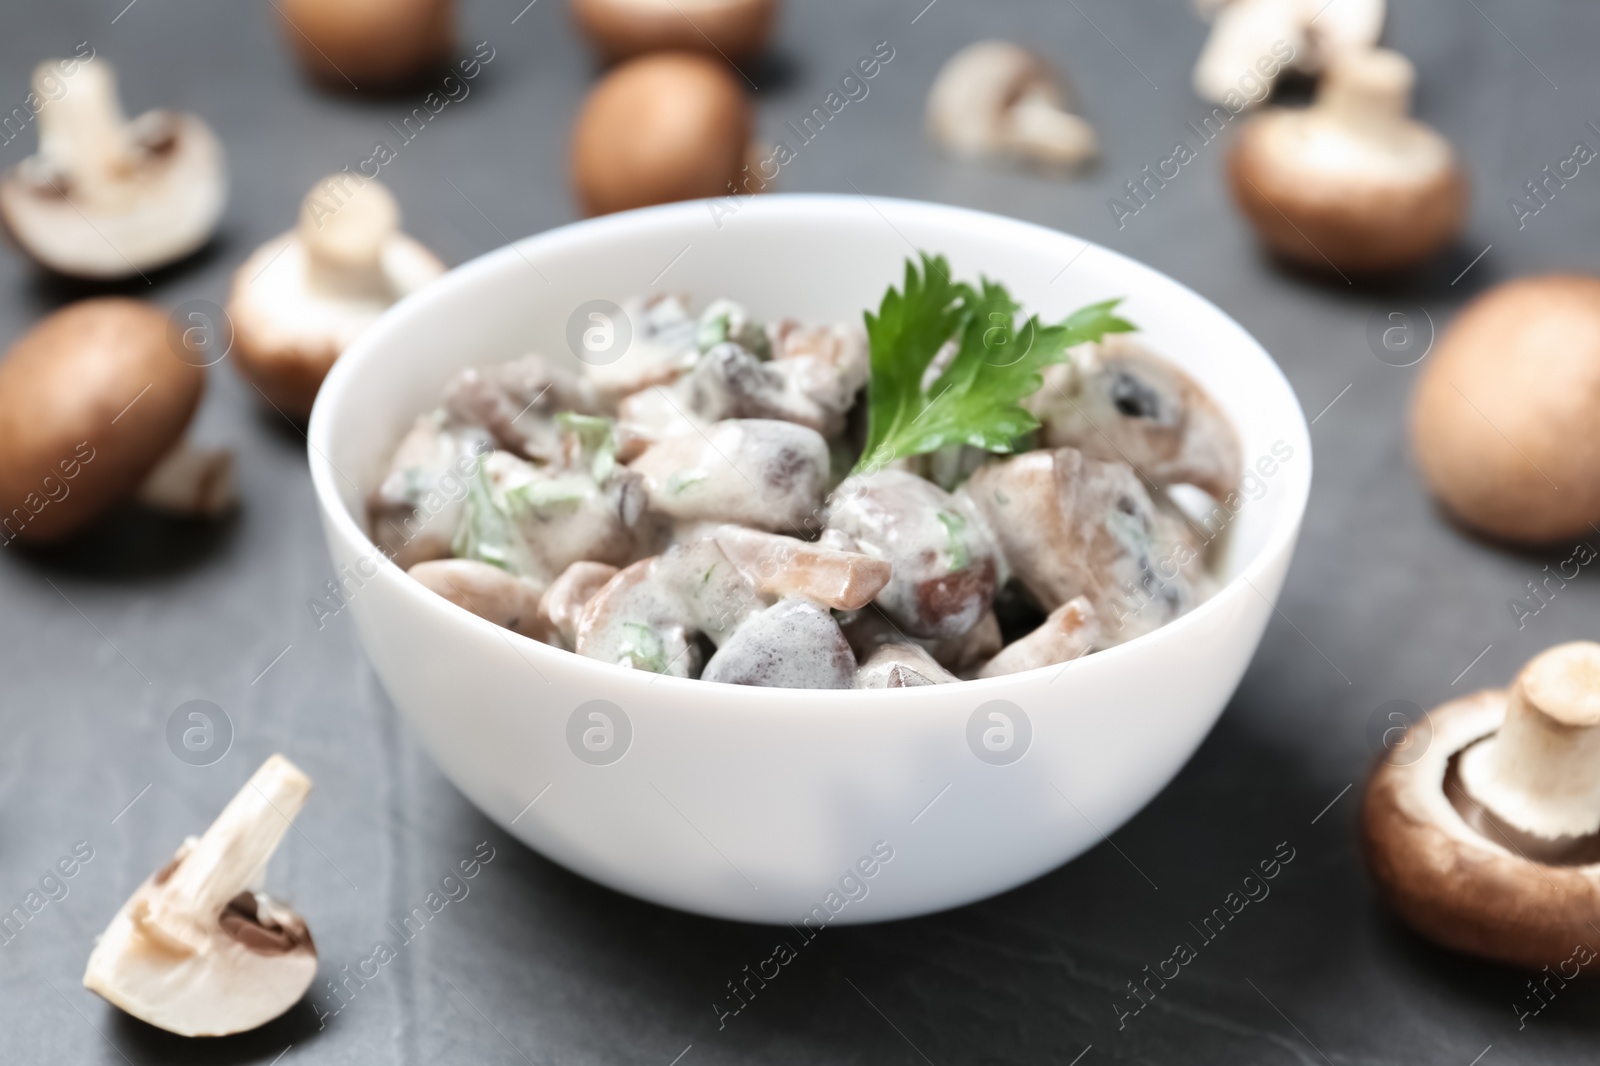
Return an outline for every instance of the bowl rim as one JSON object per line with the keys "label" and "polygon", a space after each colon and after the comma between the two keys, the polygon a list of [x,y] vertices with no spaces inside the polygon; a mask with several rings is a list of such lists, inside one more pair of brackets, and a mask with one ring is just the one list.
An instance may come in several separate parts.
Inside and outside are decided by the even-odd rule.
{"label": "bowl rim", "polygon": [[[1188,293],[1231,325],[1253,346],[1266,374],[1289,396],[1294,448],[1305,457],[1284,486],[1289,496],[1273,519],[1262,545],[1239,570],[1193,610],[1132,640],[1072,661],[1001,676],[958,682],[975,699],[1025,686],[1050,671],[1058,676],[1085,668],[1114,669],[1121,660],[1211,621],[1245,587],[1274,603],[1258,586],[1278,558],[1293,549],[1309,500],[1313,474],[1313,453],[1308,424],[1297,394],[1271,353],[1225,309],[1175,278],[1139,260],[1072,233],[1020,219],[966,207],[894,197],[822,193],[776,193],[751,198],[741,204],[741,214],[780,214],[793,210],[827,213],[847,205],[854,211],[863,203],[888,221],[880,204],[898,212],[916,212],[947,224],[1006,230],[1020,239],[1071,240],[1104,255],[1153,274]],[[469,288],[481,277],[527,260],[526,248],[570,244],[642,223],[670,226],[692,215],[702,222],[711,200],[689,200],[635,209],[567,223],[500,246],[463,263],[387,308],[337,359],[318,392],[307,428],[307,451],[314,492],[325,523],[377,560],[377,573],[368,581],[408,576],[372,542],[364,526],[346,506],[336,484],[341,475],[327,457],[335,431],[335,419],[360,368],[380,354],[391,329],[413,309],[445,291]],[[455,604],[411,579],[398,583],[411,595],[487,636],[498,635],[535,668],[545,664],[558,671],[579,671],[585,682],[610,686],[663,683],[686,694],[700,693],[704,699],[723,687],[743,699],[752,698],[751,686],[720,686],[697,679],[649,674],[583,656],[509,631]],[[758,688],[764,700],[775,701],[811,700],[825,691],[829,700],[840,698],[856,709],[861,701],[909,709],[921,690]]]}

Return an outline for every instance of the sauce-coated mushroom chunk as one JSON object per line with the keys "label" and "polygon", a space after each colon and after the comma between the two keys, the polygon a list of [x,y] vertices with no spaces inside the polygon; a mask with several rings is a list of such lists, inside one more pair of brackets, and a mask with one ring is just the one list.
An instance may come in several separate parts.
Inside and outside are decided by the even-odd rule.
{"label": "sauce-coated mushroom chunk", "polygon": [[853,687],[857,662],[837,623],[826,608],[803,599],[789,597],[745,621],[708,661],[702,675],[702,680],[769,687],[827,689]]}

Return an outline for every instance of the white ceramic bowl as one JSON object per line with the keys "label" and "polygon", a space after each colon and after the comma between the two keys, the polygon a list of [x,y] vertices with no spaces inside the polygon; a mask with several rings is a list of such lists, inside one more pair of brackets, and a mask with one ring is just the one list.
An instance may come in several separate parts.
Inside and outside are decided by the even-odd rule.
{"label": "white ceramic bowl", "polygon": [[[361,583],[348,600],[360,637],[385,688],[449,779],[490,818],[542,854],[606,886],[671,907],[731,919],[816,925],[895,919],[964,904],[1014,887],[1084,852],[1133,815],[1173,777],[1219,716],[1255,651],[1286,573],[1309,492],[1312,463],[1307,426],[1292,390],[1269,356],[1228,314],[1157,271],[1073,236],[1002,217],[927,203],[853,197],[772,195],[754,198],[720,217],[701,201],[612,215],[536,235],[467,263],[392,309],[339,360],[320,391],[310,423],[310,466],[334,563]],[[1150,345],[1200,379],[1239,427],[1246,463],[1271,468],[1228,524],[1222,589],[1200,608],[1153,633],[1071,664],[1002,678],[896,691],[777,690],[715,684],[625,670],[512,635],[432,594],[382,558],[366,535],[363,503],[412,418],[437,404],[445,380],[457,369],[537,351],[568,359],[567,319],[582,303],[660,289],[741,300],[759,317],[857,321],[901,275],[913,248],[946,254],[957,278],[991,276],[1048,321],[1089,302],[1118,296]]]}

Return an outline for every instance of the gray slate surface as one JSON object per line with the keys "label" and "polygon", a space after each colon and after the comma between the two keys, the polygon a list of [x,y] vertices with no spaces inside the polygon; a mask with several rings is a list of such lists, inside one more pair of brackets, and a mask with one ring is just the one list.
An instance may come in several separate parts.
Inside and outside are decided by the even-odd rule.
{"label": "gray slate surface", "polygon": [[[16,903],[75,841],[89,841],[95,857],[0,955],[0,1063],[630,1063],[1281,1063],[1547,1063],[1593,1061],[1600,994],[1578,983],[1518,1031],[1524,976],[1443,953],[1414,938],[1377,908],[1356,851],[1356,797],[1371,755],[1367,719],[1386,700],[1433,701],[1505,679],[1539,647],[1595,633],[1600,580],[1586,573],[1519,632],[1505,604],[1552,557],[1496,550],[1449,526],[1428,503],[1408,462],[1401,425],[1414,371],[1379,363],[1364,340],[1369,317],[1418,303],[1443,325],[1463,300],[1498,280],[1551,269],[1596,270],[1600,201],[1587,171],[1519,233],[1505,199],[1600,120],[1599,12],[1583,3],[1405,0],[1392,13],[1387,37],[1420,67],[1419,112],[1459,145],[1475,182],[1473,218],[1461,252],[1399,287],[1372,288],[1308,278],[1266,262],[1227,202],[1215,144],[1119,231],[1104,200],[1206,111],[1186,86],[1205,29],[1182,2],[904,0],[870,4],[819,0],[787,7],[773,58],[749,70],[767,130],[811,108],[856,58],[887,39],[897,56],[871,89],[784,173],[785,188],[918,197],[1000,211],[1094,238],[1170,273],[1228,309],[1277,356],[1315,422],[1316,487],[1281,612],[1221,724],[1172,786],[1103,847],[1009,895],[929,919],[827,932],[721,1031],[710,1006],[783,933],[665,912],[586,883],[503,837],[444,781],[396,719],[343,616],[317,630],[305,603],[330,576],[298,431],[262,407],[226,365],[213,372],[199,434],[237,446],[246,508],[216,531],[181,530],[132,515],[64,551],[0,556],[0,899]],[[262,758],[279,749],[307,768],[319,789],[274,864],[273,884],[311,916],[327,979],[356,960],[482,840],[496,850],[466,898],[454,903],[322,1029],[308,1003],[254,1035],[185,1043],[126,1018],[77,986],[94,935],[138,881],[213,815]],[[205,114],[227,142],[235,184],[221,236],[195,260],[125,288],[169,307],[192,297],[223,302],[230,270],[257,243],[286,228],[311,180],[364,157],[420,94],[326,96],[296,76],[268,3],[71,2],[9,6],[0,19],[0,105],[21,104],[31,64],[86,39],[119,66],[128,109],[175,105]],[[385,171],[415,235],[454,263],[574,217],[563,168],[572,114],[595,73],[559,0],[466,0],[462,39],[496,49],[487,72]],[[1105,163],[1085,180],[1062,184],[938,159],[921,138],[920,102],[936,68],[960,44],[987,35],[1032,42],[1068,67],[1105,142]],[[1271,889],[1120,1032],[1112,1003],[1283,840],[1297,855]],[[194,697],[220,704],[237,730],[230,754],[207,768],[180,763],[163,738],[169,713]],[[0,255],[0,342],[86,290],[40,276],[11,254]],[[0,147],[0,166],[33,150],[32,133]],[[320,982],[311,1002],[335,1005]]]}

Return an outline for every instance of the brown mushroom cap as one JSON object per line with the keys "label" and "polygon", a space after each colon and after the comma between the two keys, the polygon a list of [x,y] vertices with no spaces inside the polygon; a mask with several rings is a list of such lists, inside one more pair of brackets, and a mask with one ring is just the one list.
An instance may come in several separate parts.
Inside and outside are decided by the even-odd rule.
{"label": "brown mushroom cap", "polygon": [[677,50],[698,51],[737,59],[758,53],[766,46],[777,11],[777,0],[572,0],[572,13],[593,47],[609,62],[624,59],[648,52]]}
{"label": "brown mushroom cap", "polygon": [[1600,278],[1553,275],[1516,280],[1479,296],[1460,313],[1423,367],[1411,407],[1411,443],[1425,480],[1442,503],[1463,522],[1493,536],[1534,545],[1590,532],[1590,522],[1600,522],[1600,440],[1593,432],[1595,412],[1600,410]]}
{"label": "brown mushroom cap", "polygon": [[1533,861],[1521,854],[1515,838],[1489,825],[1483,833],[1469,825],[1462,812],[1481,822],[1481,806],[1461,788],[1455,757],[1501,727],[1510,694],[1507,689],[1485,690],[1440,706],[1427,715],[1432,735],[1426,751],[1414,761],[1393,760],[1380,763],[1368,784],[1362,816],[1363,846],[1371,872],[1389,903],[1409,925],[1432,940],[1458,950],[1530,968],[1555,965],[1571,956],[1576,944],[1590,942],[1597,936],[1592,923],[1600,913],[1600,864],[1560,865]]}
{"label": "brown mushroom cap", "polygon": [[323,84],[339,89],[396,86],[419,76],[431,66],[443,63],[454,43],[453,18],[455,0],[283,0],[278,6],[284,21],[283,32],[306,72]]}
{"label": "brown mushroom cap", "polygon": [[1241,130],[1229,157],[1229,174],[1235,200],[1267,246],[1287,258],[1322,269],[1332,266],[1349,273],[1374,273],[1398,269],[1426,259],[1457,237],[1464,223],[1468,200],[1467,183],[1448,142],[1433,130],[1406,117],[1413,75],[1409,64],[1396,53],[1378,50],[1339,57],[1330,67],[1314,106],[1302,109],[1273,108],[1250,119]]}
{"label": "brown mushroom cap", "polygon": [[203,395],[205,371],[176,357],[167,342],[167,317],[150,305],[125,298],[96,298],[75,303],[52,314],[16,342],[0,366],[0,520],[6,536],[37,542],[60,538],[78,529],[133,492],[144,477],[178,442]]}
{"label": "brown mushroom cap", "polygon": [[579,114],[572,146],[572,178],[584,212],[593,215],[685,199],[726,195],[744,165],[752,126],[751,110],[741,87],[725,61],[681,52],[648,55],[626,62],[607,75],[592,91]]}

